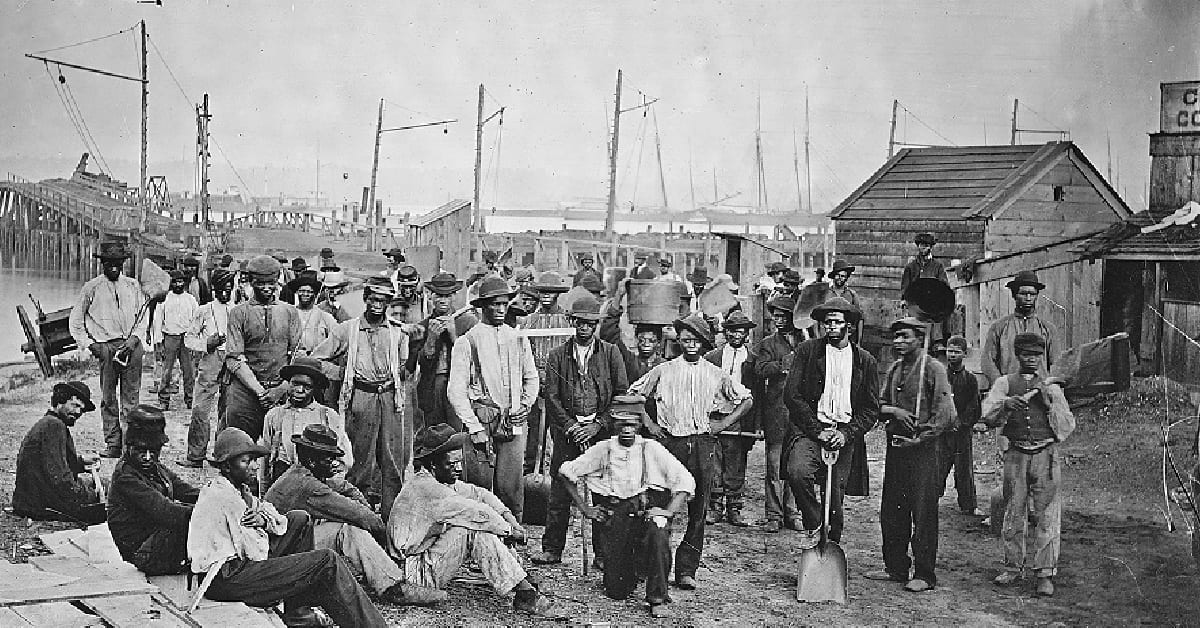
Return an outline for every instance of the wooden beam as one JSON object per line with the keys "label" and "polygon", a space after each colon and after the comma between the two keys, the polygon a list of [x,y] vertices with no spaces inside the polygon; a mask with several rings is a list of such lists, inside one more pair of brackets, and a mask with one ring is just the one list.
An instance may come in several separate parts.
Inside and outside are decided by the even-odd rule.
{"label": "wooden beam", "polygon": [[952,288],[986,283],[1013,276],[1023,270],[1040,270],[1068,264],[1085,258],[1078,250],[1079,244],[1077,239],[1060,242],[1032,250],[1012,253],[1000,258],[980,260],[976,265],[974,275],[970,282],[964,283],[959,282],[955,273],[949,273]]}

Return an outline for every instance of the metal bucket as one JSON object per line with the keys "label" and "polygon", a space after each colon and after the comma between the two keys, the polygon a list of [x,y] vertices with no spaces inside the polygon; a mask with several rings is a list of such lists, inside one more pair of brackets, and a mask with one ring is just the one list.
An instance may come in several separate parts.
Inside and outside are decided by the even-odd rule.
{"label": "metal bucket", "polygon": [[677,282],[669,282],[653,280],[633,280],[629,281],[627,314],[631,324],[651,324],[668,325],[680,316],[680,289]]}

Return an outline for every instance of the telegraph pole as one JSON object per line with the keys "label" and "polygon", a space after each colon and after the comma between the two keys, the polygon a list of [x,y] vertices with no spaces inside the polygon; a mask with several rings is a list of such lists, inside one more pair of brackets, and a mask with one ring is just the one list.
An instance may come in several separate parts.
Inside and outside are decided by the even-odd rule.
{"label": "telegraph pole", "polygon": [[373,226],[371,233],[371,250],[377,248],[378,232],[380,217],[375,210],[376,186],[380,147],[382,131],[382,119],[385,100],[381,98],[379,103],[374,147],[373,160],[367,206],[363,209],[371,213],[367,214],[372,216],[371,222]]}
{"label": "telegraph pole", "polygon": [[139,195],[142,208],[140,220],[141,231],[145,232],[149,200],[147,184],[148,121],[148,102],[147,35],[145,21],[138,22],[140,27],[141,77],[141,127],[140,172]]}
{"label": "telegraph pole", "polygon": [[1018,110],[1019,100],[1014,98],[1011,129],[1010,145],[1017,145],[1018,124],[1017,122],[1018,116]]}
{"label": "telegraph pole", "polygon": [[211,119],[209,111],[209,94],[205,93],[201,104],[197,106],[198,143],[199,185],[200,219],[202,224],[207,225],[210,218],[210,201],[208,187],[209,150],[208,146],[209,138],[208,124]]}
{"label": "telegraph pole", "polygon": [[806,170],[805,174],[806,182],[806,198],[808,213],[813,214],[812,205],[811,170],[810,153],[810,132],[809,111],[808,90],[806,84],[805,101],[805,121],[806,129],[804,147],[805,145],[805,164]]}
{"label": "telegraph pole", "polygon": [[616,190],[617,162],[619,134],[619,124],[621,109],[622,70],[618,69],[616,83],[614,105],[613,128],[612,136],[610,142],[609,177],[609,192],[607,202],[607,210],[605,222],[605,234],[611,236],[614,230],[615,224]]}
{"label": "telegraph pole", "polygon": [[504,106],[487,117],[484,117],[484,104],[485,88],[482,82],[479,86],[477,113],[476,142],[474,172],[474,191],[472,209],[472,230],[478,233],[485,232],[485,219],[481,204],[483,128],[485,124],[500,115],[499,125],[503,123]]}

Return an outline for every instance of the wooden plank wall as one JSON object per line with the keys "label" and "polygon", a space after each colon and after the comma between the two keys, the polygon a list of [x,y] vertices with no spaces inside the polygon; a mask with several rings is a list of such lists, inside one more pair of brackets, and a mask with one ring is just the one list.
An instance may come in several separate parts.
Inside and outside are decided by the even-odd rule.
{"label": "wooden plank wall", "polygon": [[[1103,276],[1103,261],[1079,261],[1073,263],[1038,271],[1039,280],[1046,285],[1037,305],[1037,313],[1055,328],[1057,345],[1056,352],[1100,338],[1100,287]],[[968,341],[972,348],[981,347],[987,331],[996,320],[1013,312],[1012,294],[1005,285],[1010,278],[1004,279],[959,289],[957,296],[960,303],[968,304],[974,297],[971,292],[978,291],[978,316],[976,324],[971,326],[970,309],[968,305]]]}
{"label": "wooden plank wall", "polygon": [[1200,171],[1200,134],[1172,135],[1152,134],[1150,141],[1151,166],[1150,177],[1150,209],[1178,209],[1189,201],[1200,199],[1200,177],[1193,176]]}
{"label": "wooden plank wall", "polygon": [[1200,348],[1194,344],[1193,338],[1200,338],[1200,303],[1187,301],[1171,300],[1164,300],[1162,304],[1163,316],[1179,329],[1179,331],[1168,328],[1162,332],[1162,352],[1163,372],[1169,377],[1194,389],[1200,389]]}
{"label": "wooden plank wall", "polygon": [[935,234],[939,243],[934,249],[934,256],[949,267],[954,259],[965,259],[982,256],[984,249],[984,221],[873,220],[837,220],[836,247],[839,258],[857,267],[850,285],[860,296],[893,299],[900,299],[900,282],[904,266],[915,256],[914,236],[925,231]]}
{"label": "wooden plank wall", "polygon": [[[995,255],[1027,250],[1077,236],[1101,232],[1120,219],[1072,161],[1064,159],[1009,207],[999,213],[988,223],[985,240],[986,250]],[[1063,189],[1063,201],[1054,201],[1054,189],[1057,185]]]}

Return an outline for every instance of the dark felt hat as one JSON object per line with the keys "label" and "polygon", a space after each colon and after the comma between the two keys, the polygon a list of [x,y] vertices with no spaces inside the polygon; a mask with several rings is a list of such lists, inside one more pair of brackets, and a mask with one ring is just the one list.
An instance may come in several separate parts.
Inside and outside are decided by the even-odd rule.
{"label": "dark felt hat", "polygon": [[601,313],[601,303],[593,296],[589,294],[580,297],[573,302],[571,307],[570,316],[574,319],[581,319],[587,321],[598,321],[602,318]]}
{"label": "dark felt hat", "polygon": [[1039,291],[1044,290],[1046,285],[1039,281],[1036,272],[1031,270],[1025,270],[1017,273],[1017,275],[1005,285],[1011,290],[1026,285],[1035,287]]}
{"label": "dark felt hat", "polygon": [[706,348],[705,350],[711,350],[714,346],[714,337],[710,326],[706,320],[699,313],[694,313],[673,322],[677,331],[687,330],[698,336]]}
{"label": "dark felt hat", "polygon": [[769,274],[779,272],[785,272],[788,267],[782,261],[776,261],[766,266],[766,272]]}
{"label": "dark felt hat", "polygon": [[321,362],[315,358],[299,357],[294,360],[291,364],[286,365],[280,369],[280,377],[284,380],[289,380],[293,375],[300,374],[307,375],[313,379],[314,387],[318,389],[325,389],[328,385],[328,379],[323,373],[321,367]]}
{"label": "dark felt hat", "polygon": [[968,344],[965,338],[959,334],[954,334],[946,342],[946,346],[949,347],[953,346],[959,348],[965,352],[968,348]]}
{"label": "dark felt hat", "polygon": [[302,257],[297,257],[291,260],[291,270],[298,272],[308,268],[307,261]]}
{"label": "dark felt hat", "polygon": [[419,283],[420,277],[418,271],[414,266],[406,264],[398,268],[396,278],[397,282],[403,285],[415,285]]}
{"label": "dark felt hat", "polygon": [[234,259],[232,255],[228,254],[224,254],[221,258],[220,262],[222,266],[228,266],[233,263]]}
{"label": "dark felt hat", "polygon": [[658,262],[660,266],[666,266],[670,267],[673,266],[673,261],[668,255],[663,257],[659,258]]}
{"label": "dark felt hat", "polygon": [[861,309],[856,305],[841,297],[833,297],[813,309],[810,316],[814,320],[819,322],[823,321],[827,313],[834,312],[839,312],[843,313],[848,323],[853,324],[857,323],[862,317]]}
{"label": "dark felt hat", "polygon": [[835,275],[840,272],[854,273],[856,267],[842,260],[835,260],[829,275]]}
{"label": "dark felt hat", "polygon": [[646,332],[650,332],[654,333],[661,338],[664,325],[651,323],[637,323],[634,328],[635,335]]}
{"label": "dark felt hat", "polygon": [[787,284],[794,284],[799,285],[801,282],[801,277],[799,272],[795,269],[788,268],[790,269],[785,270],[781,282]]}
{"label": "dark felt hat", "polygon": [[127,416],[127,426],[124,437],[126,444],[138,443],[152,447],[160,447],[166,444],[169,440],[165,432],[166,422],[163,410],[156,406],[141,404],[130,410]]}
{"label": "dark felt hat", "polygon": [[902,329],[912,329],[922,335],[926,333],[928,325],[920,319],[911,316],[901,318],[894,321],[890,324],[889,328],[892,333]]}
{"label": "dark felt hat", "polygon": [[775,309],[784,310],[788,312],[793,312],[795,308],[795,301],[792,297],[784,296],[776,296],[768,301],[766,305],[768,312]]}
{"label": "dark felt hat", "polygon": [[226,269],[218,268],[211,274],[210,281],[211,286],[214,290],[220,287],[229,286],[233,285],[235,278],[235,273]]}
{"label": "dark felt hat", "polygon": [[289,260],[285,251],[278,250],[273,253],[270,256],[281,264],[288,264]]}
{"label": "dark felt hat", "polygon": [[403,253],[403,249],[399,247],[395,247],[383,251],[383,255],[387,257],[398,257],[401,262],[406,261]]}
{"label": "dark felt hat", "polygon": [[247,433],[237,427],[227,427],[217,434],[210,462],[214,464],[223,463],[234,457],[244,454],[251,454],[255,457],[265,457],[269,452],[267,448],[256,444]]}
{"label": "dark felt hat", "polygon": [[183,270],[179,269],[175,269],[168,272],[169,277],[172,281],[179,280],[186,281],[188,277],[187,273]]}
{"label": "dark felt hat", "polygon": [[99,250],[94,256],[100,259],[128,259],[130,255],[124,242],[119,242],[112,241],[108,242],[101,242],[99,246]]}
{"label": "dark felt hat", "polygon": [[757,324],[748,318],[744,312],[740,310],[733,310],[725,319],[722,326],[726,329],[749,329],[757,327]]}
{"label": "dark felt hat", "polygon": [[287,288],[294,294],[301,286],[311,286],[315,292],[319,293],[323,286],[321,281],[319,280],[317,271],[308,270],[304,270],[294,279],[287,284]]}
{"label": "dark felt hat", "polygon": [[591,252],[584,252],[579,255],[579,261],[594,261],[594,254]]}
{"label": "dark felt hat", "polygon": [[540,292],[557,293],[566,293],[569,289],[562,275],[554,271],[546,271],[539,274],[534,283],[534,288]]}
{"label": "dark felt hat", "polygon": [[415,434],[413,459],[421,459],[441,453],[461,448],[468,441],[468,434],[456,430],[448,424],[442,423],[424,427]]}
{"label": "dark felt hat", "polygon": [[396,297],[396,291],[390,279],[385,276],[373,276],[366,279],[363,285],[364,295],[364,300],[369,292],[371,292],[383,295],[390,299]]}
{"label": "dark felt hat", "polygon": [[319,253],[319,257],[324,258],[333,258],[334,254],[331,248],[326,247],[321,249]]}
{"label": "dark felt hat", "polygon": [[291,441],[299,448],[303,448],[340,457],[346,454],[338,445],[338,435],[334,430],[324,424],[311,424],[304,427],[301,434],[292,434]]}
{"label": "dark felt hat", "polygon": [[610,406],[610,413],[612,417],[612,422],[614,427],[622,423],[631,422],[636,422],[640,424],[642,420],[646,415],[645,402],[645,397],[638,395],[619,395],[613,397]]}
{"label": "dark felt hat", "polygon": [[484,250],[481,255],[482,260],[486,263],[491,262],[496,262],[498,259],[498,255],[496,251],[490,250]]}
{"label": "dark felt hat", "polygon": [[454,273],[442,272],[434,275],[429,281],[425,282],[424,287],[428,290],[436,294],[444,296],[454,294],[463,288],[463,282],[456,280]]}
{"label": "dark felt hat", "polygon": [[1025,332],[1017,334],[1013,341],[1014,351],[1019,353],[1024,352],[1030,352],[1042,354],[1046,352],[1046,340],[1039,334]]}
{"label": "dark felt hat", "polygon": [[506,281],[500,277],[490,276],[480,280],[477,297],[472,300],[472,305],[479,305],[488,300],[496,297],[505,296],[511,297],[514,293]]}
{"label": "dark felt hat", "polygon": [[657,274],[652,268],[644,266],[638,268],[634,278],[640,280],[652,280],[656,278]]}
{"label": "dark felt hat", "polygon": [[84,405],[83,412],[89,412],[97,408],[92,401],[90,389],[83,381],[69,381],[57,383],[53,387],[53,392],[57,392],[64,391],[80,399]]}
{"label": "dark felt hat", "polygon": [[189,256],[183,259],[183,266],[187,267],[198,268],[200,265],[200,260],[193,256]]}
{"label": "dark felt hat", "polygon": [[687,275],[687,280],[695,284],[704,284],[708,282],[709,278],[707,268],[699,266],[694,268],[692,272]]}
{"label": "dark felt hat", "polygon": [[932,245],[936,244],[936,238],[932,233],[924,232],[915,236],[914,241],[915,244],[927,244]]}

